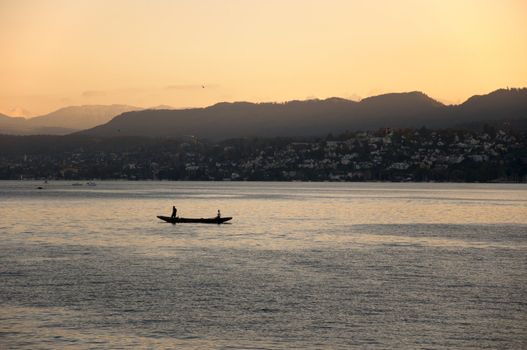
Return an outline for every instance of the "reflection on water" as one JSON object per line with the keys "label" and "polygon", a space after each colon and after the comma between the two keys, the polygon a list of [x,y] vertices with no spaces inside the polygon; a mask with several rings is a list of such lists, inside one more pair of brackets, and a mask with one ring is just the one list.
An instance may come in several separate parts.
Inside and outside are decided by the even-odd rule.
{"label": "reflection on water", "polygon": [[[348,348],[352,346],[378,348],[523,348],[527,341],[527,287],[527,187],[520,185],[285,183],[100,182],[96,187],[73,187],[68,182],[51,182],[38,191],[36,182],[0,182],[0,346],[23,348],[116,348],[226,348]],[[214,216],[217,209],[234,218],[231,225],[166,224],[158,220],[155,215],[170,215],[172,204],[177,206],[179,215],[189,217]]]}

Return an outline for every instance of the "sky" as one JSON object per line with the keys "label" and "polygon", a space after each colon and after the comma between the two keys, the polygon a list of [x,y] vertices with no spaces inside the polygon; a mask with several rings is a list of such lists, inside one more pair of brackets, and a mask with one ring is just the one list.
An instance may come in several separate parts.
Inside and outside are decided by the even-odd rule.
{"label": "sky", "polygon": [[126,104],[142,107],[169,105],[177,108],[206,106],[222,101],[279,102],[296,99],[326,98],[336,96],[355,100],[388,92],[421,91],[445,103],[460,103],[474,94],[484,94],[499,88],[527,86],[527,0],[319,0],[198,0],[0,0],[0,113],[31,116],[44,114],[68,105],[103,104]]}

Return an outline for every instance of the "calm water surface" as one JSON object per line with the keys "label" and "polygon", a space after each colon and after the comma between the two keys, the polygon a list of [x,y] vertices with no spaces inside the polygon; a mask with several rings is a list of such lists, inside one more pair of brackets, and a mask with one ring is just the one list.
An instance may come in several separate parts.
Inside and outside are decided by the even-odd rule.
{"label": "calm water surface", "polygon": [[[0,348],[51,349],[71,348],[92,349],[123,348],[253,349],[357,348],[446,349],[527,349],[527,185],[275,183],[123,182],[99,182],[95,187],[74,187],[71,182],[5,182],[0,182]],[[214,216],[218,208],[223,215],[235,217],[230,225],[167,224],[158,220],[155,215],[170,215],[172,204],[177,206],[179,215],[189,217]]]}

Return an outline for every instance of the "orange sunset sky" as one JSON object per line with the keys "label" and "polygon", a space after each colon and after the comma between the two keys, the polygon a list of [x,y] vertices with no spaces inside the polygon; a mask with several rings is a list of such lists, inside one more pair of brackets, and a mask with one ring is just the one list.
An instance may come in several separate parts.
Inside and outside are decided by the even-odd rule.
{"label": "orange sunset sky", "polygon": [[67,105],[98,104],[127,104],[143,107],[165,104],[177,107],[204,106],[221,101],[279,101],[336,96],[357,99],[382,93],[419,90],[446,103],[459,103],[474,94],[486,93],[498,88],[527,86],[527,0],[418,0],[382,1],[326,0],[322,1],[296,0],[235,1],[103,0],[0,0],[0,113],[37,116]]}

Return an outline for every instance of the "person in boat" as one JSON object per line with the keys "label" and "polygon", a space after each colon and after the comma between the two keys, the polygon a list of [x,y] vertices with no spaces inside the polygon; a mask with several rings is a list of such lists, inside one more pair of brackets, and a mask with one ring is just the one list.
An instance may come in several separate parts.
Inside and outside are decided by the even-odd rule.
{"label": "person in boat", "polygon": [[215,218],[219,218],[217,219],[221,218],[221,214],[219,208],[217,212],[217,217]]}
{"label": "person in boat", "polygon": [[175,206],[173,206],[171,218],[175,219],[177,214],[177,210]]}

